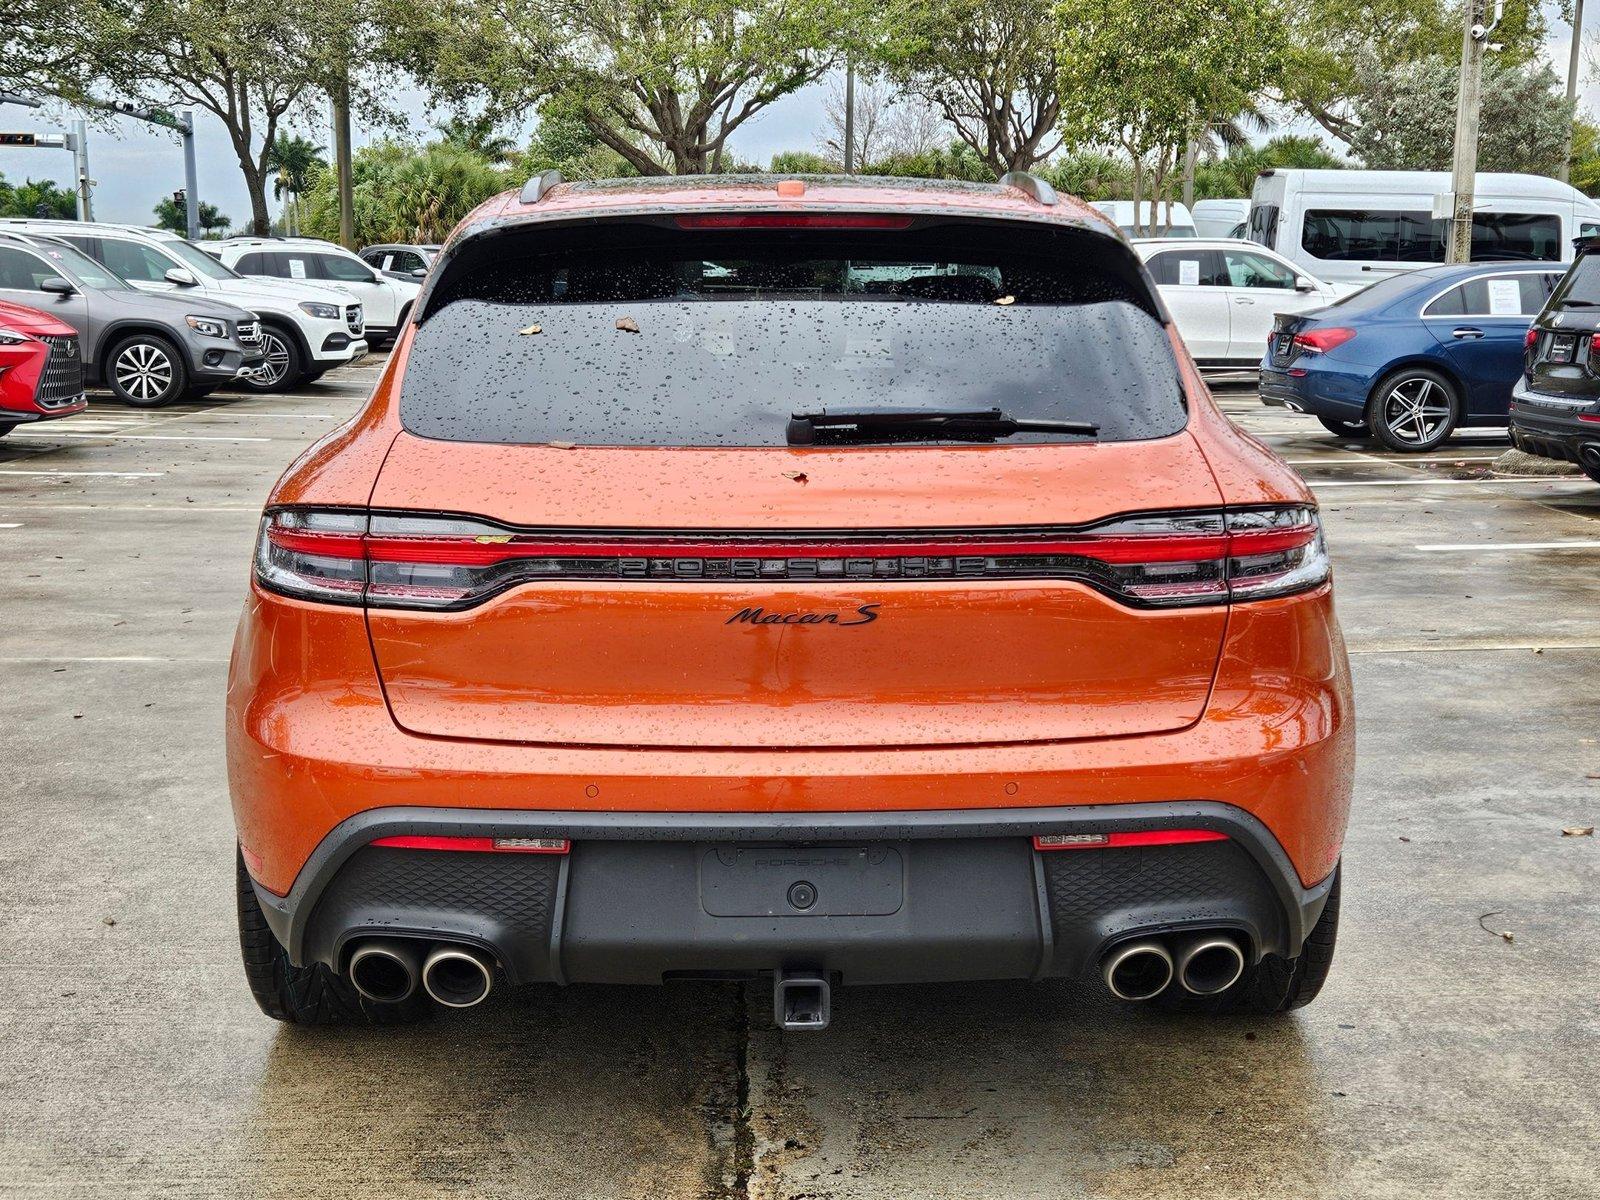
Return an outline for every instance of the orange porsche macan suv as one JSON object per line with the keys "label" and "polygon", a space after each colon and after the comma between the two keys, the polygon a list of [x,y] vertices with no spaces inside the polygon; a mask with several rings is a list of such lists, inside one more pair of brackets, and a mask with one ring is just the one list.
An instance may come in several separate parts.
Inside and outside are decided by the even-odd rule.
{"label": "orange porsche macan suv", "polygon": [[375,392],[359,416],[304,453],[270,495],[231,665],[227,754],[239,839],[239,914],[247,977],[263,1010],[282,1021],[388,1020],[481,1001],[499,983],[647,983],[687,978],[770,980],[780,1026],[823,1028],[839,984],[1098,977],[1119,997],[1213,1011],[1280,1012],[1311,1000],[1331,966],[1354,749],[1351,689],[1317,509],[1302,480],[1215,408],[1138,257],[1102,217],[1020,173],[990,185],[862,179],[701,178],[566,184],[549,174],[469,215],[439,257]]}

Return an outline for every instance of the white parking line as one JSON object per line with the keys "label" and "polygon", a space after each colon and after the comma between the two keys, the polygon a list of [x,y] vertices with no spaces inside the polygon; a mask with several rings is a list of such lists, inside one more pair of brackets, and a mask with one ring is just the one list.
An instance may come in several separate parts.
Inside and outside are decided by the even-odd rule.
{"label": "white parking line", "polygon": [[1489,543],[1434,544],[1417,544],[1415,550],[1430,552],[1484,552],[1583,549],[1600,549],[1600,540],[1573,540],[1569,541]]}
{"label": "white parking line", "polygon": [[222,657],[127,656],[15,656],[11,657],[0,657],[0,663],[13,664],[88,663],[93,664],[118,663],[226,663],[229,659]]}
{"label": "white parking line", "polygon": [[1404,459],[1400,458],[1378,459],[1374,456],[1364,455],[1357,459],[1342,457],[1315,459],[1285,459],[1286,464],[1294,466],[1346,466],[1361,465],[1373,461],[1380,461],[1399,466],[1415,466],[1428,464],[1441,465],[1452,465],[1456,463],[1489,462],[1497,461],[1500,456],[1453,456],[1441,458],[1426,458]]}
{"label": "white parking line", "polygon": [[23,527],[22,523],[0,523],[0,529],[14,529]]}
{"label": "white parking line", "polygon": [[131,472],[97,471],[45,470],[9,470],[0,470],[0,476],[92,477],[153,478],[163,476],[166,472]]}
{"label": "white parking line", "polygon": [[1379,480],[1365,481],[1307,481],[1309,486],[1316,491],[1335,488],[1368,487],[1404,487],[1408,486],[1429,487],[1465,486],[1472,487],[1535,484],[1551,485],[1581,483],[1593,488],[1593,483],[1585,478],[1562,477],[1558,478],[1536,478],[1430,479]]}
{"label": "white parking line", "polygon": [[189,513],[243,513],[260,514],[262,506],[226,506],[93,503],[68,504],[24,503],[0,499],[0,508],[11,512],[26,511],[92,512]]}
{"label": "white parking line", "polygon": [[25,434],[19,433],[12,435],[21,440],[53,441],[62,439],[117,440],[157,440],[187,442],[268,442],[274,439],[262,436],[164,435],[66,431],[58,432],[31,431]]}

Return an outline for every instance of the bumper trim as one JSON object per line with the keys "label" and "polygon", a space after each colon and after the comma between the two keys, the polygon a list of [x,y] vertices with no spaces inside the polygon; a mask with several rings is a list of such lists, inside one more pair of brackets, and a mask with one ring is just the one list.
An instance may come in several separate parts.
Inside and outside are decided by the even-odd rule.
{"label": "bumper trim", "polygon": [[1103,833],[1175,828],[1204,828],[1227,834],[1250,855],[1270,883],[1282,907],[1289,944],[1298,948],[1320,916],[1333,876],[1305,888],[1285,851],[1261,820],[1235,806],[1211,800],[1057,807],[816,813],[604,812],[490,810],[408,807],[377,808],[349,817],[328,833],[308,858],[286,897],[253,883],[266,920],[295,963],[304,962],[307,928],[319,898],[348,859],[379,837],[413,834],[507,837],[559,837],[577,841],[696,842],[824,842],[835,839],[862,841],[1015,837],[1046,833]]}

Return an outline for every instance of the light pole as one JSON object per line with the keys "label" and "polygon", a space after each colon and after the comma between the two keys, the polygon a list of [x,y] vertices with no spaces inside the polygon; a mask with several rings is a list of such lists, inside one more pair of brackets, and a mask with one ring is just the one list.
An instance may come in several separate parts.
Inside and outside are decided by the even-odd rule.
{"label": "light pole", "polygon": [[855,138],[854,125],[855,105],[854,101],[855,79],[853,63],[847,59],[846,64],[843,162],[845,175],[852,175],[855,171]]}
{"label": "light pole", "polygon": [[1499,21],[1504,0],[1496,0],[1495,24],[1486,26],[1483,22],[1485,0],[1468,0],[1465,10],[1453,162],[1452,205],[1447,261],[1453,263],[1470,262],[1479,128],[1482,61],[1489,34]]}
{"label": "light pole", "polygon": [[[1575,119],[1575,105],[1577,86],[1577,77],[1581,48],[1584,0],[1574,0],[1571,41],[1566,86],[1566,96],[1569,106],[1573,106],[1573,119]],[[1569,120],[1558,177],[1564,182],[1570,182],[1570,163],[1572,151],[1572,126]]]}

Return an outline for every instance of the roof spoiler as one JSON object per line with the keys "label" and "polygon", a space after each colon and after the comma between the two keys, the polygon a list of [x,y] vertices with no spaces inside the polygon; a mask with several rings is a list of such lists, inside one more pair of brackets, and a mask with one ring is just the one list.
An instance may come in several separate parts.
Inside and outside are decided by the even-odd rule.
{"label": "roof spoiler", "polygon": [[563,183],[564,179],[560,171],[551,169],[528,179],[521,190],[519,198],[521,203],[527,205],[537,204],[554,188]]}
{"label": "roof spoiler", "polygon": [[1058,203],[1056,191],[1049,183],[1034,173],[1023,171],[1011,171],[1002,175],[998,181],[998,185],[1016,187],[1042,205],[1052,206]]}

